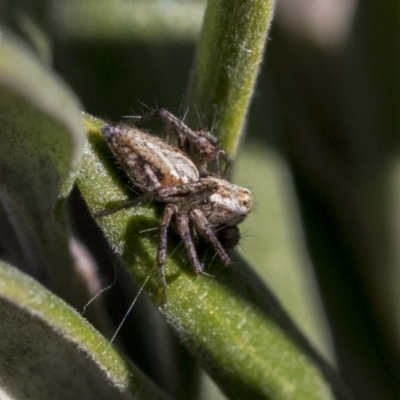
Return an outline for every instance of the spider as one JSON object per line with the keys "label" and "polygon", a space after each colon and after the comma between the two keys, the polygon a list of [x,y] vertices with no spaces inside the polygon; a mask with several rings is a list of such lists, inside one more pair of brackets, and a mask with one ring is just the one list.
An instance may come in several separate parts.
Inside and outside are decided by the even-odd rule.
{"label": "spider", "polygon": [[[136,127],[122,124],[104,126],[102,132],[113,155],[133,186],[141,191],[142,195],[137,199],[126,202],[117,208],[102,211],[96,214],[97,218],[148,201],[158,201],[166,204],[161,219],[156,261],[163,290],[163,303],[165,303],[167,285],[163,266],[166,260],[168,229],[173,221],[181,238],[194,272],[198,275],[203,273],[204,268],[197,254],[195,243],[198,235],[210,243],[226,267],[230,264],[230,257],[226,252],[238,243],[240,235],[236,225],[243,220],[252,208],[252,197],[249,190],[233,184],[223,178],[221,173],[220,158],[224,159],[227,165],[223,174],[225,176],[231,164],[230,158],[214,137],[205,130],[193,131],[180,120],[167,111],[160,109],[140,117],[139,123],[159,117],[165,124],[167,135],[172,133],[178,137],[179,148],[158,137],[146,133]],[[207,171],[209,163],[215,160],[217,173],[213,174]],[[192,156],[190,144],[196,149]]]}

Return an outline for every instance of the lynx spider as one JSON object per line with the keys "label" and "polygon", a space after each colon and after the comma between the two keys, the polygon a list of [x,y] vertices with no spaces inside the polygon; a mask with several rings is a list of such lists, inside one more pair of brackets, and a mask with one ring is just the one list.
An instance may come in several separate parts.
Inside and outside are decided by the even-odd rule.
{"label": "lynx spider", "polygon": [[[210,243],[226,267],[230,264],[230,258],[226,251],[237,245],[240,235],[236,225],[243,220],[252,208],[252,197],[249,190],[233,184],[224,179],[229,171],[231,164],[230,158],[214,136],[205,130],[193,131],[183,122],[165,109],[157,109],[137,118],[136,125],[155,119],[162,120],[167,138],[172,134],[177,138],[179,148],[174,146],[167,141],[144,132],[136,127],[122,124],[106,126],[101,130],[116,160],[129,179],[132,185],[144,193],[137,199],[125,202],[120,207],[96,213],[97,217],[104,216],[129,207],[151,200],[166,203],[160,224],[160,230],[156,261],[163,290],[163,303],[165,303],[167,285],[163,266],[166,260],[168,229],[174,219],[177,230],[181,238],[195,274],[202,274],[204,269],[197,255],[194,236],[200,235]],[[208,172],[208,164],[214,160],[216,165],[216,174]],[[221,173],[221,159],[225,160],[226,166],[225,171]]]}

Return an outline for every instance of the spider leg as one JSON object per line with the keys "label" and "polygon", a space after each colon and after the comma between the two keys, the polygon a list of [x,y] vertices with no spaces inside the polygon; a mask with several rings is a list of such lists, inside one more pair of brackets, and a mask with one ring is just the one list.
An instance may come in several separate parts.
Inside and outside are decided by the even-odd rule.
{"label": "spider leg", "polygon": [[[203,128],[193,132],[193,136],[188,136],[188,140],[189,140],[197,150],[194,154],[186,152],[192,159],[202,172],[207,172],[207,167],[209,163],[215,160],[216,172],[219,176],[224,178],[227,176],[232,165],[232,161],[225,149],[221,146],[216,138]],[[221,166],[221,159],[225,161],[225,168],[223,172]]]}
{"label": "spider leg", "polygon": [[[216,156],[217,168],[218,173],[225,179],[229,176],[230,171],[232,167],[233,162],[232,160],[224,149],[220,149]],[[223,158],[225,162],[225,168],[223,173],[221,175],[220,158]]]}
{"label": "spider leg", "polygon": [[136,123],[145,123],[154,120],[159,120],[165,125],[164,131],[167,138],[172,134],[177,137],[180,149],[187,152],[188,150],[187,140],[191,141],[195,140],[196,136],[195,132],[188,127],[185,123],[168,111],[164,109],[155,109],[157,110],[152,110],[144,114]]}
{"label": "spider leg", "polygon": [[156,189],[152,192],[153,198],[158,201],[161,201],[166,203],[180,201],[187,196],[189,196],[195,193],[202,193],[201,197],[205,197],[214,193],[218,188],[218,184],[214,181],[207,181],[206,179],[188,183],[171,186],[166,186],[160,187]]}
{"label": "spider leg", "polygon": [[189,213],[189,217],[203,237],[209,242],[210,242],[213,247],[225,265],[228,266],[231,262],[230,258],[218,239],[215,234],[208,221],[204,215],[203,212],[197,209],[192,209]]}
{"label": "spider leg", "polygon": [[137,198],[136,199],[128,200],[116,207],[108,209],[105,209],[96,213],[94,213],[94,217],[97,218],[102,217],[113,214],[122,210],[137,206],[150,200],[153,199],[154,195],[153,192],[149,192],[144,194]]}
{"label": "spider leg", "polygon": [[[137,123],[144,123],[156,119],[161,120],[165,127],[165,133],[167,138],[172,134],[177,137],[180,149],[190,156],[192,156],[188,142],[192,143],[194,147],[198,150],[199,154],[193,155],[195,160],[197,159],[202,170],[206,170],[206,164],[215,159],[217,164],[217,172],[220,176],[225,177],[227,176],[232,164],[232,161],[224,149],[219,144],[218,139],[204,129],[201,129],[194,131],[187,126],[184,122],[165,109],[156,109],[148,112],[141,117]],[[220,162],[220,158],[224,158],[226,165],[225,171],[221,174]]]}
{"label": "spider leg", "polygon": [[195,273],[198,275],[202,273],[204,269],[198,258],[197,254],[191,235],[189,225],[189,218],[187,214],[188,213],[180,212],[175,214],[177,228],[180,236],[181,236],[183,243]]}
{"label": "spider leg", "polygon": [[167,243],[167,233],[173,216],[177,211],[177,207],[174,205],[166,205],[161,220],[159,238],[157,253],[156,261],[162,287],[163,292],[162,297],[162,304],[166,304],[166,293],[167,285],[164,268],[164,264],[166,259]]}
{"label": "spider leg", "polygon": [[108,209],[105,209],[96,213],[93,214],[95,218],[107,216],[117,212],[140,204],[142,200],[142,197],[138,197],[140,198],[129,200],[116,207]]}

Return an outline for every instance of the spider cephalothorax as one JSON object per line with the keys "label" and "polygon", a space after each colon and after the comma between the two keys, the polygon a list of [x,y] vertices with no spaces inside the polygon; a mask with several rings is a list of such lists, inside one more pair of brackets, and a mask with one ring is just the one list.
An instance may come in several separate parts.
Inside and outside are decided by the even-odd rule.
{"label": "spider cephalothorax", "polygon": [[[167,286],[163,268],[166,259],[167,241],[167,232],[173,220],[182,240],[195,274],[201,274],[204,269],[197,254],[193,233],[210,243],[225,265],[229,265],[231,259],[226,252],[238,243],[240,236],[236,225],[243,220],[252,208],[252,197],[249,190],[233,184],[222,177],[219,158],[224,158],[229,169],[231,162],[225,151],[218,143],[216,139],[205,130],[193,131],[180,120],[165,110],[160,109],[152,112],[140,118],[139,123],[154,118],[160,118],[165,125],[167,134],[174,134],[178,139],[179,148],[158,137],[146,133],[135,127],[122,124],[105,126],[102,132],[116,160],[127,176],[131,184],[142,192],[142,196],[135,200],[126,202],[119,208],[100,212],[96,216],[103,216],[145,201],[153,200],[166,204],[161,219],[157,258],[157,265],[159,269],[164,292]],[[212,174],[208,170],[208,164],[212,161],[217,161],[216,173]],[[190,151],[191,146],[195,148],[194,152]]]}

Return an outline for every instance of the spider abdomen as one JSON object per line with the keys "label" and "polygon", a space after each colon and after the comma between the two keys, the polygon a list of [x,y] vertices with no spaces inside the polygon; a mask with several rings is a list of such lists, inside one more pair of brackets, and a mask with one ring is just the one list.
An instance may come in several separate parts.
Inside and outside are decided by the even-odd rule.
{"label": "spider abdomen", "polygon": [[148,192],[163,186],[171,186],[189,183],[199,180],[199,172],[195,165],[185,153],[158,137],[149,135],[133,127],[121,124],[114,126],[108,125],[103,128],[103,133],[114,156],[132,184],[144,192]]}

